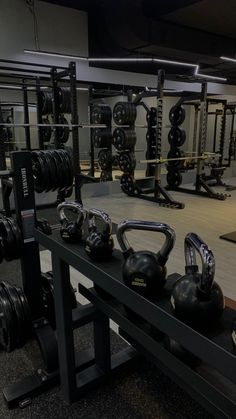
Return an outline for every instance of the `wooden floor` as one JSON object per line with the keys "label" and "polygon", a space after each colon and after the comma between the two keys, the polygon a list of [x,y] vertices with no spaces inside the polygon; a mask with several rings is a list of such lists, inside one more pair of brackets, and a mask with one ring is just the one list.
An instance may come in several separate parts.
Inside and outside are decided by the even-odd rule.
{"label": "wooden floor", "polygon": [[[170,256],[167,266],[169,274],[175,272],[184,273],[184,254],[183,249],[184,238],[187,233],[193,231],[200,235],[205,242],[210,246],[215,256],[216,262],[216,280],[221,286],[225,295],[231,299],[236,300],[236,244],[219,239],[219,235],[236,230],[236,191],[231,191],[231,197],[224,201],[220,201],[198,196],[181,193],[172,193],[173,197],[177,200],[185,203],[185,209],[181,210],[177,210],[160,207],[157,204],[129,197],[122,193],[100,197],[84,199],[84,206],[88,208],[95,207],[102,209],[110,214],[113,221],[118,223],[125,219],[132,219],[160,221],[168,224],[176,231],[176,241],[175,246]],[[149,249],[154,251],[158,251],[163,241],[163,236],[159,233],[141,232],[137,231],[128,233],[128,238],[135,249]],[[50,260],[47,252],[42,252],[42,269],[50,269]],[[72,282],[78,283],[78,274],[73,273],[72,278]],[[230,178],[229,183],[236,185],[236,178]],[[224,188],[219,188],[218,192],[224,192]],[[83,283],[86,278],[82,278]]]}

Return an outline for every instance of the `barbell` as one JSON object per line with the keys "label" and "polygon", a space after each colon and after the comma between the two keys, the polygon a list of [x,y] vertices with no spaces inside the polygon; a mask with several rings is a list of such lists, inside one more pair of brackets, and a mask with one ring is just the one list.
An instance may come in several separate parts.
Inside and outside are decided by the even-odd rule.
{"label": "barbell", "polygon": [[151,163],[160,164],[167,163],[170,161],[189,160],[198,160],[196,159],[206,160],[210,158],[220,157],[222,155],[218,153],[214,153],[206,152],[208,153],[204,153],[200,156],[187,156],[183,157],[169,158],[151,159],[139,160],[139,163]]}

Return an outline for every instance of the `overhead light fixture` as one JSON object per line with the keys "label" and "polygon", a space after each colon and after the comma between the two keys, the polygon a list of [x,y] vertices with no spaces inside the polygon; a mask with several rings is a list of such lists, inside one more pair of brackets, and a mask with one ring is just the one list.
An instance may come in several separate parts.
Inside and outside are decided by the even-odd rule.
{"label": "overhead light fixture", "polygon": [[77,87],[76,90],[81,91],[87,91],[90,89],[86,87]]}
{"label": "overhead light fixture", "polygon": [[182,66],[195,67],[196,67],[196,64],[189,63],[176,61],[163,59],[156,59],[156,58],[152,60],[155,62],[166,63],[166,64]]}
{"label": "overhead light fixture", "polygon": [[17,90],[21,90],[22,88],[22,86],[14,85],[4,85],[0,84],[0,88],[7,89]]}
{"label": "overhead light fixture", "polygon": [[119,58],[113,57],[111,58],[88,58],[88,61],[91,62],[152,62],[153,60],[153,58],[139,58],[141,57],[133,58],[135,57],[129,58],[130,57],[124,58]]}
{"label": "overhead light fixture", "polygon": [[85,57],[72,55],[68,54],[64,54],[52,52],[38,50],[34,50],[24,49],[24,52],[30,54],[38,55],[49,56],[60,58],[65,58],[79,60],[87,61],[89,59]]}
{"label": "overhead light fixture", "polygon": [[199,65],[197,65],[196,68],[195,72],[195,76],[209,79],[221,81],[227,81],[227,78],[220,77],[216,76],[207,75],[202,73],[199,73]]}
{"label": "overhead light fixture", "polygon": [[219,58],[222,59],[222,60],[236,63],[236,58],[233,58],[222,56]]}

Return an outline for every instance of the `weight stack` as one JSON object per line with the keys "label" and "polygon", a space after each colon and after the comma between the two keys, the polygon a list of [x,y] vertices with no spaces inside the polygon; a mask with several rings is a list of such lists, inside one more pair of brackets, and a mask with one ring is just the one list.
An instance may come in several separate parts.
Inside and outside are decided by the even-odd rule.
{"label": "weight stack", "polygon": [[185,156],[183,151],[179,148],[184,144],[186,140],[186,134],[185,130],[181,129],[180,126],[185,120],[185,109],[180,105],[174,105],[170,110],[169,114],[169,118],[171,125],[170,130],[168,134],[168,141],[170,145],[170,151],[168,152],[167,159],[176,159],[172,161],[170,160],[167,165],[167,181],[169,188],[174,189],[180,186],[182,182],[182,177],[181,172],[185,170],[185,160],[178,160],[178,158],[182,158]]}
{"label": "weight stack", "polygon": [[114,106],[113,111],[113,117],[114,121],[117,126],[113,132],[113,137],[112,142],[118,153],[118,165],[121,172],[124,172],[121,176],[120,182],[121,188],[125,193],[129,195],[133,195],[135,189],[135,185],[134,172],[136,165],[135,153],[136,137],[135,126],[135,122],[137,115],[136,105],[130,101],[126,102],[119,102]]}
{"label": "weight stack", "polygon": [[92,143],[94,148],[101,149],[98,154],[98,164],[101,170],[100,181],[109,181],[113,180],[112,175],[112,130],[111,126],[112,116],[112,112],[110,106],[105,104],[97,104],[92,107],[91,112],[91,117],[90,119],[92,124],[106,125],[106,128],[101,128],[99,127],[91,129]]}

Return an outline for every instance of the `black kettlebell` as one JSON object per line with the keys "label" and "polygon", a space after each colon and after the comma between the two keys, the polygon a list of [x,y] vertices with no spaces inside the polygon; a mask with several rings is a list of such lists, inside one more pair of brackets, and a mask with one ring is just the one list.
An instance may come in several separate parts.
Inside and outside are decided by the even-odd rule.
{"label": "black kettlebell", "polygon": [[[59,204],[57,208],[58,213],[61,225],[60,233],[63,240],[70,243],[77,243],[82,240],[83,232],[83,224],[86,217],[86,212],[83,207],[83,206],[78,203],[74,201],[66,201]],[[77,214],[77,220],[69,220],[65,214],[65,210],[70,210]]]}
{"label": "black kettlebell", "polygon": [[[223,312],[224,306],[224,297],[221,289],[218,284],[214,282],[215,270],[215,259],[213,253],[197,234],[193,233],[188,233],[185,238],[185,255],[186,265],[185,270],[186,274],[179,279],[174,286],[172,291],[171,302],[175,312],[176,317],[193,327],[198,328],[206,328],[216,322]],[[200,272],[196,263],[196,250],[199,254],[202,261],[202,272]]]}
{"label": "black kettlebell", "polygon": [[[123,277],[124,283],[138,293],[149,298],[156,297],[163,287],[164,287],[166,279],[166,263],[170,253],[173,248],[175,241],[175,234],[174,230],[164,223],[144,221],[130,220],[119,223],[117,230],[117,238],[124,256],[125,260],[123,267]],[[157,254],[147,250],[135,252],[131,247],[124,233],[128,230],[135,230],[143,230],[159,232],[165,234],[165,241],[161,249]]]}
{"label": "black kettlebell", "polygon": [[[106,261],[110,259],[113,253],[114,243],[113,239],[111,235],[112,227],[112,222],[109,216],[104,212],[98,209],[93,208],[88,211],[88,222],[89,234],[86,240],[85,250],[88,255],[95,261],[101,262]],[[101,232],[99,232],[96,223],[96,219],[100,219],[104,226]]]}

